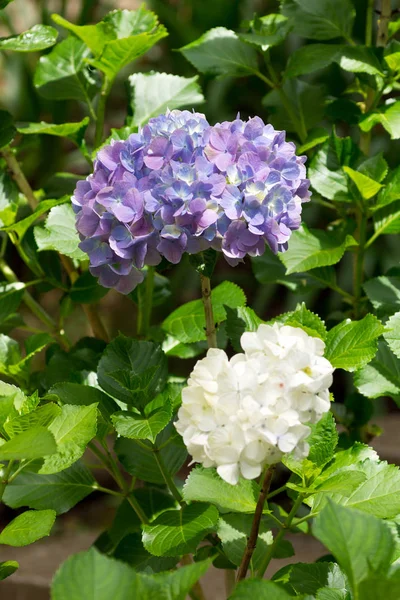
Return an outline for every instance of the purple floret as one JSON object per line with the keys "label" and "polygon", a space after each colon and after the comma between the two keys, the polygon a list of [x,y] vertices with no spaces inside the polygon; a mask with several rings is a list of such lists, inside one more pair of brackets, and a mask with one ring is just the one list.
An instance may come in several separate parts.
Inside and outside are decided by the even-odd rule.
{"label": "purple floret", "polygon": [[296,157],[294,144],[285,141],[285,132],[276,131],[257,116],[245,122],[240,119],[211,126],[202,114],[175,110],[153,119],[138,133],[132,135],[125,141],[113,141],[98,152],[93,173],[84,181],[78,182],[72,201],[76,216],[76,226],[81,239],[80,248],[90,256],[90,272],[106,287],[112,287],[127,294],[143,280],[143,266],[156,266],[163,257],[177,265],[185,252],[192,254],[211,248],[220,250],[231,265],[235,265],[247,255],[258,256],[264,252],[266,243],[275,252],[285,251],[292,231],[300,226],[302,203],[310,199],[309,185],[304,164],[307,157]]}

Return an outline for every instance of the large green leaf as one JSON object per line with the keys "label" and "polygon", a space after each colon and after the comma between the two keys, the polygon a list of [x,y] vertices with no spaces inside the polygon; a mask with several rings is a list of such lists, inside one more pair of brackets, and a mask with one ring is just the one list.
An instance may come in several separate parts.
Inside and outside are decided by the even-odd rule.
{"label": "large green leaf", "polygon": [[282,7],[282,13],[289,18],[298,35],[308,38],[319,40],[326,40],[341,37],[348,38],[351,34],[355,13],[354,6],[350,0],[284,0]]}
{"label": "large green leaf", "polygon": [[[61,198],[56,200],[42,200],[35,209],[33,213],[21,220],[2,228],[5,231],[9,233],[11,232],[16,237],[17,241],[21,241],[26,232],[33,223],[43,214],[52,208],[59,205],[69,202],[70,199],[67,195]],[[9,285],[15,285],[14,283]]]}
{"label": "large green leaf", "polygon": [[80,458],[83,454],[89,441],[96,435],[97,421],[97,404],[92,404],[88,406],[83,406],[63,405],[61,414],[50,424],[49,429],[54,435],[57,445],[57,452],[45,458],[43,465],[40,469],[40,474],[51,474],[60,472],[70,466]]}
{"label": "large green leaf", "polygon": [[384,396],[391,396],[398,404],[400,401],[400,360],[391,351],[383,340],[379,345],[377,354],[373,360],[355,373],[354,382],[360,393],[369,398],[376,398]]}
{"label": "large green leaf", "polygon": [[16,133],[16,127],[15,129],[13,118],[9,112],[0,109],[0,149],[8,145],[13,139]]}
{"label": "large green leaf", "polygon": [[37,65],[34,77],[34,84],[41,95],[47,98],[60,100],[65,99],[74,99],[89,103],[91,98],[97,90],[94,79],[90,74],[85,61],[90,55],[90,50],[85,43],[73,36],[69,36],[55,47],[50,53],[41,57]]}
{"label": "large green leaf", "polygon": [[374,572],[378,572],[383,575],[389,568],[394,549],[394,543],[389,527],[379,519],[356,510],[335,505],[333,502],[329,502],[322,512],[317,517],[313,525],[313,533],[330,551],[335,557],[347,576],[352,590],[356,595],[358,583]]}
{"label": "large green leaf", "polygon": [[385,600],[397,600],[400,596],[400,579],[398,571],[396,571],[384,577],[379,573],[370,576],[362,582],[359,587],[359,597],[363,600],[376,600],[377,598],[381,598]]}
{"label": "large green leaf", "polygon": [[[346,588],[347,583],[345,577],[336,563],[322,561],[314,563],[298,563],[291,565],[287,565],[274,574],[273,581],[283,584],[287,590],[296,595],[307,594],[314,596],[322,588],[334,591],[339,596],[333,595],[326,595],[325,600],[346,600],[347,591]],[[324,596],[320,598],[323,600]]]}
{"label": "large green leaf", "polygon": [[12,482],[7,485],[3,498],[4,502],[12,508],[19,508],[23,506],[38,510],[51,509],[60,514],[67,512],[73,507],[96,489],[96,483],[90,470],[82,463],[78,461],[64,471],[49,475],[42,475],[36,472],[40,468],[40,464],[32,465],[17,476]]}
{"label": "large green leaf", "polygon": [[236,512],[253,513],[256,506],[259,492],[257,484],[253,481],[246,480],[241,478],[238,484],[234,486],[230,485],[220,478],[215,469],[198,466],[190,472],[183,488],[183,493],[184,499],[188,502],[196,501],[205,502],[211,502],[224,512],[231,511]]}
{"label": "large green leaf", "polygon": [[55,440],[54,435],[43,426],[37,426],[20,434],[0,446],[0,460],[14,460],[31,459],[47,457],[47,459],[57,451],[57,446]]}
{"label": "large green leaf", "polygon": [[[204,308],[201,300],[196,300],[183,305],[169,315],[164,321],[162,325],[163,329],[175,338],[184,343],[190,343],[199,341],[206,339],[205,332],[205,325]],[[231,282],[226,281],[213,289],[211,295],[211,299],[213,307],[214,319],[216,323],[220,323],[226,319],[226,312],[223,305],[233,308],[244,306],[246,302],[246,298],[243,292],[238,286]]]}
{"label": "large green leaf", "polygon": [[326,340],[326,344],[325,357],[331,362],[334,367],[352,371],[363,366],[373,359],[377,351],[377,340],[385,329],[380,321],[373,314],[369,314],[359,321],[354,321],[346,320],[339,324],[329,331]]}
{"label": "large green leaf", "polygon": [[294,52],[290,57],[285,73],[287,77],[296,77],[300,75],[307,74],[326,67],[334,62],[340,65],[344,70],[356,73],[360,72],[372,75],[382,75],[381,65],[372,49],[364,46],[351,46],[332,44],[311,44],[302,47]]}
{"label": "large green leaf", "polygon": [[118,410],[118,406],[115,401],[99,389],[91,386],[72,382],[61,382],[63,383],[58,383],[51,387],[48,393],[48,397],[56,396],[58,400],[65,404],[80,406],[86,406],[97,403],[100,412],[104,420],[109,421],[112,414]]}
{"label": "large green leaf", "polygon": [[67,137],[79,147],[81,144],[87,127],[89,123],[89,118],[85,117],[82,121],[73,123],[54,124],[45,122],[21,124],[17,128],[18,131],[23,134],[35,135],[40,134],[50,135],[60,137]]}
{"label": "large green leaf", "polygon": [[142,126],[151,118],[163,113],[168,109],[170,110],[186,106],[192,106],[204,102],[204,97],[197,82],[198,77],[187,78],[165,73],[149,72],[151,73],[135,73],[129,78],[130,84],[133,89],[133,94],[131,105],[133,112],[132,125],[138,126]]}
{"label": "large green leaf", "polygon": [[[155,456],[154,449],[148,440],[139,442],[125,438],[120,438],[116,441],[115,450],[121,463],[130,474],[144,481],[157,484],[165,484],[164,479]],[[156,437],[156,446],[160,448],[159,454],[168,472],[172,475],[179,471],[186,459],[187,453],[185,446],[183,444],[182,439],[176,431],[174,426],[170,424]]]}
{"label": "large green leaf", "polygon": [[75,215],[71,205],[67,204],[62,204],[51,209],[46,221],[44,227],[36,226],[34,230],[35,238],[39,251],[48,250],[53,250],[77,260],[87,260],[87,255],[79,249],[79,237],[75,225]]}
{"label": "large green leaf", "polygon": [[368,114],[358,123],[362,131],[370,131],[375,125],[379,124],[383,126],[390,135],[391,139],[399,139],[400,135],[400,101],[391,102],[384,105],[379,111]]}
{"label": "large green leaf", "polygon": [[273,582],[265,580],[249,579],[239,582],[232,594],[229,596],[229,600],[250,600],[256,598],[259,600],[290,600],[294,597],[290,594],[289,594],[279,585]]}
{"label": "large green leaf", "polygon": [[400,359],[400,312],[398,312],[391,317],[386,323],[386,330],[384,334],[385,339],[393,353]]}
{"label": "large green leaf", "polygon": [[144,547],[152,554],[158,556],[177,556],[189,553],[194,551],[201,540],[209,533],[214,530],[218,520],[218,510],[213,506],[201,503],[195,503],[177,510],[169,510],[164,512],[155,519],[151,524],[143,526],[143,534],[142,539]]}
{"label": "large green leaf", "polygon": [[57,572],[52,585],[52,600],[87,600],[91,598],[98,600],[107,600],[111,597],[116,600],[185,600],[187,594],[199,578],[207,571],[211,564],[210,560],[203,561],[187,566],[182,567],[176,571],[153,575],[147,575],[135,572],[135,570],[124,563],[108,557],[98,552],[94,547],[89,550],[72,556],[65,561]]}
{"label": "large green leaf", "polygon": [[280,315],[276,320],[289,326],[300,327],[310,335],[314,337],[318,337],[323,340],[326,338],[327,332],[325,324],[318,315],[307,309],[304,302],[297,305],[296,310]]}
{"label": "large green leaf", "polygon": [[147,439],[154,443],[157,436],[166,426],[172,417],[172,407],[169,398],[168,392],[165,392],[146,405],[141,414],[130,411],[119,411],[113,414],[111,418],[116,431],[120,436],[132,439]]}
{"label": "large green leaf", "polygon": [[43,50],[55,45],[58,35],[57,30],[52,27],[39,24],[32,27],[32,28],[20,34],[5,38],[0,38],[0,50],[10,50],[18,52],[31,52]]}
{"label": "large green leaf", "polygon": [[180,49],[185,58],[191,62],[195,68],[201,72],[217,75],[242,76],[252,74],[257,71],[257,53],[253,47],[240,39],[236,33],[224,27],[217,27],[208,31],[198,39]]}
{"label": "large green leaf", "polygon": [[107,393],[128,404],[141,408],[150,402],[165,386],[167,378],[167,359],[159,346],[151,342],[136,340],[120,335],[108,345],[99,363],[97,372],[100,385]]}
{"label": "large green leaf", "polygon": [[0,544],[4,544],[17,547],[29,545],[42,538],[49,535],[55,521],[56,515],[55,511],[51,510],[43,510],[41,511],[27,511],[18,516],[5,527],[0,534]]}
{"label": "large green leaf", "polygon": [[226,331],[227,335],[231,342],[233,347],[236,352],[241,352],[242,350],[240,343],[240,340],[243,333],[247,331],[256,331],[259,325],[263,322],[251,308],[247,307],[239,307],[235,309],[225,306],[226,314],[227,312]]}
{"label": "large green leaf", "polygon": [[281,44],[285,39],[292,28],[292,27],[287,18],[280,14],[271,14],[261,17],[257,17],[252,21],[250,22],[248,27],[249,31],[245,33],[238,33],[240,39],[259,47],[265,52],[270,47]]}
{"label": "large green leaf", "polygon": [[287,268],[287,274],[298,273],[319,267],[332,265],[338,263],[343,256],[346,249],[357,244],[356,240],[352,236],[340,231],[326,231],[314,229],[310,230],[303,224],[303,227],[293,233],[290,239],[288,250],[280,255],[281,260]]}
{"label": "large green leaf", "polygon": [[4,425],[4,429],[10,438],[12,438],[34,427],[39,426],[47,427],[56,417],[62,411],[55,403],[48,403],[26,414],[14,416],[8,419]]}

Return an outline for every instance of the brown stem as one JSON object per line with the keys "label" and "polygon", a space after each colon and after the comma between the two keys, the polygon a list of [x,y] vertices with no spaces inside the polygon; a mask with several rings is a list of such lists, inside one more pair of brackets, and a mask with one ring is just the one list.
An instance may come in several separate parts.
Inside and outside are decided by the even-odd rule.
{"label": "brown stem", "polygon": [[21,192],[25,195],[30,206],[32,210],[35,210],[38,204],[38,202],[34,195],[33,191],[22,170],[17,159],[12,151],[9,147],[6,147],[1,150],[1,154],[3,157],[13,178]]}
{"label": "brown stem", "polygon": [[[96,338],[101,339],[108,343],[110,340],[107,332],[94,306],[89,304],[82,304],[82,307],[90,324],[93,334]],[[72,260],[68,257],[64,255],[60,254],[60,258],[63,265],[70,279],[72,284],[78,279],[79,275],[74,266]]]}
{"label": "brown stem", "polygon": [[213,314],[213,310],[211,298],[211,284],[209,278],[200,274],[201,282],[202,295],[202,299],[204,307],[205,318],[206,324],[206,335],[209,348],[217,348],[217,341],[215,323]]}
{"label": "brown stem", "polygon": [[263,478],[262,485],[254,516],[250,534],[247,544],[238,572],[236,580],[238,582],[245,578],[248,570],[251,559],[256,547],[259,530],[265,502],[270,486],[275,466],[275,464],[266,470]]}
{"label": "brown stem", "polygon": [[387,44],[389,35],[388,28],[392,13],[391,10],[391,0],[381,0],[381,6],[380,17],[378,21],[378,28],[376,46],[379,47],[385,47]]}

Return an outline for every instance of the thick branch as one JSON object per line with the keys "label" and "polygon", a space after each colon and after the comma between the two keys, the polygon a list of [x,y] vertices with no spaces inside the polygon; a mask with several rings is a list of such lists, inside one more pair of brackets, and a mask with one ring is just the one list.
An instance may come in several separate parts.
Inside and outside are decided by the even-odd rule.
{"label": "thick branch", "polygon": [[245,552],[242,559],[238,572],[236,580],[238,582],[245,578],[250,564],[251,559],[256,547],[264,506],[271,482],[275,466],[275,464],[266,470],[255,512],[251,530],[248,540]]}
{"label": "thick branch", "polygon": [[5,160],[8,168],[13,178],[21,192],[25,195],[30,206],[33,211],[34,211],[38,204],[38,202],[34,195],[33,191],[22,170],[17,159],[12,151],[9,147],[6,147],[1,150],[1,154]]}
{"label": "thick branch", "polygon": [[378,21],[378,26],[377,39],[376,43],[377,47],[385,47],[387,44],[389,35],[388,30],[390,20],[392,15],[391,8],[391,0],[381,0],[381,8],[380,17]]}

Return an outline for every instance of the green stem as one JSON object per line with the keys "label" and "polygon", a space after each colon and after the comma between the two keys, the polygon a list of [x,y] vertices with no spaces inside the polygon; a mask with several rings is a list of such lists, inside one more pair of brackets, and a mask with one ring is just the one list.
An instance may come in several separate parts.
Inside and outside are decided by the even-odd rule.
{"label": "green stem", "polygon": [[293,527],[297,527],[298,525],[311,519],[317,516],[317,513],[314,513],[310,512],[309,514],[297,520],[293,523]]}
{"label": "green stem", "polygon": [[119,497],[123,497],[123,494],[114,490],[101,486],[96,483],[92,486],[95,491],[97,491],[102,492],[107,494]]}
{"label": "green stem", "polygon": [[33,459],[29,460],[21,461],[19,466],[12,474],[8,479],[8,482],[11,483],[17,476],[22,471],[33,462]]}
{"label": "green stem", "polygon": [[365,38],[365,42],[366,46],[371,46],[372,44],[373,22],[373,17],[375,0],[368,0],[368,3],[366,11],[366,21]]}
{"label": "green stem", "polygon": [[138,336],[146,338],[149,332],[151,320],[152,306],[153,300],[154,282],[155,272],[154,267],[148,267],[144,284],[144,290],[138,289],[138,306],[137,329]]}
{"label": "green stem", "polygon": [[9,479],[10,475],[14,462],[13,460],[10,460],[2,475],[0,479],[0,501],[1,503],[2,499],[6,487],[9,482]]}
{"label": "green stem", "polygon": [[206,336],[209,349],[210,348],[217,348],[217,339],[216,330],[211,297],[211,285],[210,278],[200,274],[202,295],[202,299],[204,308],[205,319],[206,325]]}
{"label": "green stem", "polygon": [[105,113],[107,100],[112,86],[113,81],[108,79],[108,77],[104,74],[103,83],[101,89],[100,96],[97,108],[97,117],[95,133],[94,144],[95,149],[99,147],[102,142],[103,138],[103,134],[105,117]]}
{"label": "green stem", "polygon": [[143,524],[149,524],[149,520],[140,505],[137,500],[133,494],[129,494],[125,496],[127,500],[137,515],[140,520]]}
{"label": "green stem", "polygon": [[175,500],[179,503],[182,507],[186,505],[183,499],[181,494],[175,484],[171,475],[165,465],[158,448],[153,445],[154,456],[160,471],[167,486]]}
{"label": "green stem", "polygon": [[287,487],[286,484],[276,489],[269,493],[268,494],[266,498],[268,500],[285,491],[286,491]]}
{"label": "green stem", "polygon": [[302,503],[305,496],[303,494],[299,494],[299,495],[294,503],[290,512],[285,520],[283,528],[279,530],[273,542],[269,547],[265,555],[261,565],[257,573],[257,577],[262,578],[264,575],[275,552],[275,551],[286,532],[290,527],[295,516],[298,510]]}
{"label": "green stem", "polygon": [[364,262],[366,239],[367,218],[363,210],[364,209],[358,209],[358,245],[355,252],[354,261],[353,287],[354,303],[354,312],[355,318],[359,318],[361,310],[360,302],[362,293],[362,286],[364,275]]}
{"label": "green stem", "polygon": [[1,150],[0,155],[2,155],[12,176],[21,192],[25,195],[30,206],[33,211],[37,208],[38,202],[34,194],[30,185],[21,169],[20,165],[13,152],[9,147],[6,147]]}

